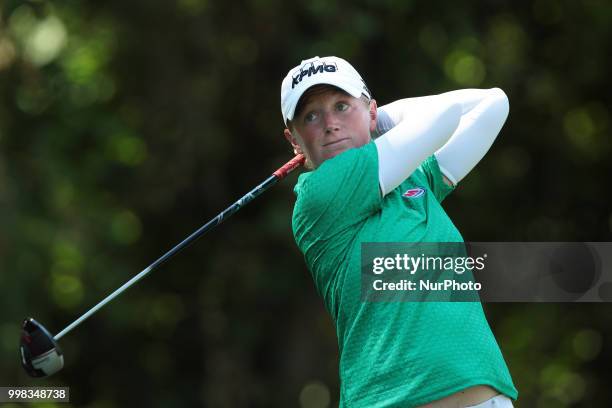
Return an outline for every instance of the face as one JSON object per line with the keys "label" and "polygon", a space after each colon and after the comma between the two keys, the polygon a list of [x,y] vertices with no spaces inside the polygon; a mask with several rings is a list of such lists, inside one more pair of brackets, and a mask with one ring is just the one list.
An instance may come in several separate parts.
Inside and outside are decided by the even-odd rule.
{"label": "face", "polygon": [[351,148],[363,146],[371,140],[370,134],[376,128],[376,103],[373,99],[368,103],[363,99],[353,97],[334,87],[325,86],[307,91],[302,98],[304,98],[303,107],[296,114],[291,122],[290,129],[285,129],[285,136],[292,145],[296,154],[305,154],[309,167],[316,168],[326,160],[335,156]]}

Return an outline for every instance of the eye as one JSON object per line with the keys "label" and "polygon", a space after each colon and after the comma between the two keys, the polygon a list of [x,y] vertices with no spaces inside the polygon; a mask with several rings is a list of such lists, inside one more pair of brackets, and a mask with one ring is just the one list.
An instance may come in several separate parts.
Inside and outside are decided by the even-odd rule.
{"label": "eye", "polygon": [[309,123],[314,122],[317,118],[317,114],[313,111],[309,112],[304,116],[304,121],[305,123]]}
{"label": "eye", "polygon": [[338,102],[336,105],[336,109],[341,112],[342,112],[346,111],[349,107],[349,105],[343,102]]}

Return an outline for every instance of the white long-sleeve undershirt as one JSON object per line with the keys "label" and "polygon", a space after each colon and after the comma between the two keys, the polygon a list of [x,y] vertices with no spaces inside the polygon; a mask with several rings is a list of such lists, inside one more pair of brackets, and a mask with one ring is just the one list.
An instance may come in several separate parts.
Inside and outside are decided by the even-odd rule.
{"label": "white long-sleeve undershirt", "polygon": [[503,91],[497,87],[490,89],[464,89],[431,96],[402,99],[379,108],[376,133],[384,135],[376,139],[379,159],[379,178],[381,191],[384,196],[396,187],[416,169],[424,159],[434,153],[443,174],[455,185],[464,178],[484,156],[497,136],[507,117],[509,109],[508,99]]}
{"label": "white long-sleeve undershirt", "polygon": [[437,104],[426,109],[413,109],[414,114],[418,114],[418,120],[401,120],[391,129],[375,140],[377,146],[379,166],[379,181],[382,194],[385,195],[394,189],[413,173],[422,162],[434,152],[442,147],[449,139],[458,127],[461,116],[461,106],[456,103],[449,103],[444,100]]}

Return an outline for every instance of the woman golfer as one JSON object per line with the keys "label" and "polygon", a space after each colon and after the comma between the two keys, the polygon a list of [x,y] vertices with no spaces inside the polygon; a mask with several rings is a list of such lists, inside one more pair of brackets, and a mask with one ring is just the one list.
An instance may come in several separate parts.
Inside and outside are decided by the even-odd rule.
{"label": "woman golfer", "polygon": [[480,302],[365,302],[361,300],[361,242],[463,242],[463,238],[441,206],[441,202],[484,156],[499,132],[508,114],[508,101],[504,92],[497,88],[486,90],[466,89],[428,97],[404,99],[379,108],[358,72],[345,60],[335,57],[313,57],[290,70],[281,86],[281,109],[286,126],[285,135],[296,153],[305,154],[309,171],[300,175],[295,191],[297,196],[292,220],[294,236],[335,326],[339,343],[340,407],[511,407],[518,394],[495,338],[487,322]]}

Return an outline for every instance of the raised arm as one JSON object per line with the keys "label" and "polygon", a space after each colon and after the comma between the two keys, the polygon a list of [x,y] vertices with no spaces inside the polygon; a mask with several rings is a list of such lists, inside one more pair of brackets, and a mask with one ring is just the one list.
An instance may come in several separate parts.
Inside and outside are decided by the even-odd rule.
{"label": "raised arm", "polygon": [[471,100],[471,95],[467,95],[464,105],[468,109],[463,114],[459,126],[448,142],[435,153],[442,173],[455,185],[466,176],[486,154],[496,138],[505,122],[509,112],[509,103],[506,95],[500,88],[493,88],[485,91],[484,97],[479,101],[475,98]]}
{"label": "raised arm", "polygon": [[379,108],[379,120],[375,133],[382,134],[388,131],[395,126],[405,122],[412,123],[421,121],[424,112],[437,110],[437,107],[455,103],[461,106],[461,119],[458,126],[447,142],[435,152],[441,171],[451,184],[456,184],[467,175],[484,156],[497,136],[507,117],[509,109],[508,99],[503,91],[497,87],[491,89],[466,89],[453,91],[437,95],[402,99]]}
{"label": "raised arm", "polygon": [[458,127],[461,116],[461,105],[452,102],[443,100],[427,109],[416,108],[413,112],[418,116],[418,120],[402,120],[394,127],[375,140],[377,146],[379,165],[379,182],[381,191],[384,196],[403,182],[424,160],[443,146],[449,139]]}

